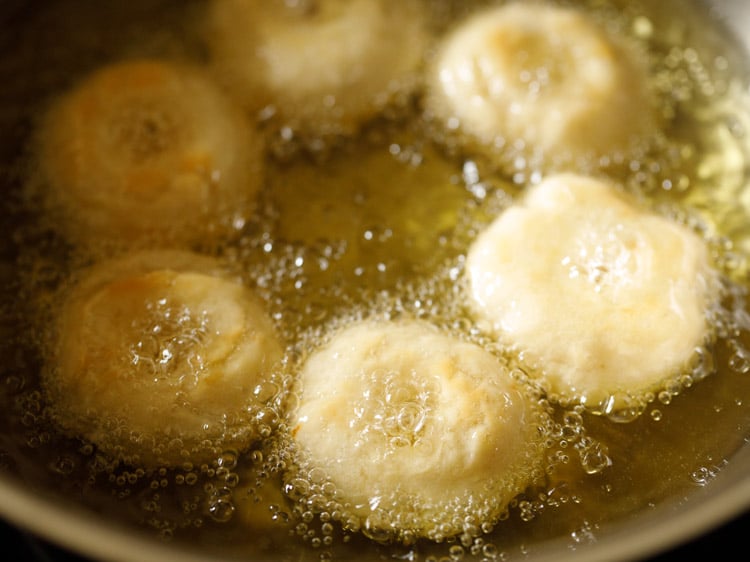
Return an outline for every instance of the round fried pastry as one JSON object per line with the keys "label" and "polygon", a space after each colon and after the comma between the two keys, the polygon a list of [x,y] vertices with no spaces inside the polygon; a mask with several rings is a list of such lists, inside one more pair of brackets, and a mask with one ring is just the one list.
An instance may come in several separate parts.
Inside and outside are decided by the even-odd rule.
{"label": "round fried pastry", "polygon": [[605,407],[613,396],[643,395],[686,369],[696,350],[706,343],[711,334],[709,314],[719,299],[720,284],[706,242],[690,229],[666,217],[646,212],[603,181],[573,174],[553,175],[528,191],[521,203],[506,210],[475,240],[468,253],[466,263],[470,302],[476,315],[507,344],[515,346],[536,369],[547,392],[579,400],[597,409]]}
{"label": "round fried pastry", "polygon": [[160,251],[139,253],[94,266],[70,289],[61,305],[44,385],[56,419],[69,433],[95,443],[103,449],[134,464],[150,466],[208,462],[220,449],[243,449],[260,435],[255,417],[266,405],[255,397],[257,388],[272,384],[274,369],[284,350],[260,299],[248,288],[228,274],[211,259],[190,253]]}
{"label": "round fried pastry", "polygon": [[300,467],[296,479],[321,470],[335,487],[337,499],[365,532],[380,539],[403,540],[412,535],[439,540],[485,523],[494,524],[512,500],[543,472],[543,411],[530,393],[497,357],[479,346],[440,332],[428,323],[413,321],[357,323],[337,332],[328,343],[311,354],[299,374],[299,406],[293,414],[293,437],[300,450]]}

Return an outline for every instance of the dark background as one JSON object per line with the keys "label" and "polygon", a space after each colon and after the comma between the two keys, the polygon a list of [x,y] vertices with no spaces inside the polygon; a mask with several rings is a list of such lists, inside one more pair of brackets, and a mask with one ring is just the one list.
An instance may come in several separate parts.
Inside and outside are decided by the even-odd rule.
{"label": "dark background", "polygon": [[[739,551],[735,550],[736,554],[730,556],[728,546],[735,544],[740,545],[745,544],[750,534],[750,512],[718,528],[712,532],[679,547],[643,561],[644,562],[665,562],[682,561],[695,557],[706,555],[716,556],[720,554],[722,560],[746,559],[742,554],[744,550],[741,546]],[[89,559],[67,551],[45,541],[25,531],[18,529],[0,519],[0,543],[4,548],[3,560],[10,560],[9,556],[20,562],[96,562]]]}

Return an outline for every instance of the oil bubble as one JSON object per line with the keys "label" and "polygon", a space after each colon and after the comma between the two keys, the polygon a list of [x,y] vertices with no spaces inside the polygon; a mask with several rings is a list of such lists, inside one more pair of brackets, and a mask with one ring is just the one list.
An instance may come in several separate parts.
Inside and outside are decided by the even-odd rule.
{"label": "oil bubble", "polygon": [[210,499],[208,505],[208,514],[213,520],[219,523],[225,523],[231,520],[236,510],[235,506],[232,499],[232,492],[228,489],[225,488],[217,491]]}

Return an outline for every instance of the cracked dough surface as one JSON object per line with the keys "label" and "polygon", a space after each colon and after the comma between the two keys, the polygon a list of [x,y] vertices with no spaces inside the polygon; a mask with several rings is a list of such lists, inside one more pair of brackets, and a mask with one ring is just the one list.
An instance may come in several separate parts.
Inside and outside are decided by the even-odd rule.
{"label": "cracked dough surface", "polygon": [[251,290],[221,270],[211,259],[183,252],[145,252],[93,266],[71,290],[61,308],[56,333],[53,362],[45,383],[60,422],[71,432],[127,457],[139,456],[137,461],[147,464],[178,464],[184,460],[183,451],[198,451],[192,462],[213,454],[203,441],[213,446],[243,449],[258,434],[251,415],[262,406],[254,397],[255,388],[268,380],[283,350],[259,298]]}
{"label": "cracked dough surface", "polygon": [[89,242],[101,237],[128,242],[190,243],[231,228],[232,218],[237,213],[244,217],[251,213],[262,178],[262,141],[247,124],[241,111],[202,70],[190,66],[153,59],[139,59],[108,64],[82,79],[69,91],[53,103],[40,128],[40,163],[52,204],[62,210],[68,235],[77,241]]}
{"label": "cracked dough surface", "polygon": [[581,397],[594,406],[615,393],[638,393],[651,389],[683,369],[710,333],[706,314],[717,298],[718,285],[705,241],[685,227],[662,216],[643,211],[615,191],[614,187],[598,180],[569,174],[551,176],[530,190],[519,204],[507,209],[476,239],[468,253],[466,265],[471,305],[479,318],[505,342],[524,352],[527,361],[536,365],[548,392]]}
{"label": "cracked dough surface", "polygon": [[444,38],[427,77],[427,107],[442,121],[476,139],[481,145],[511,147],[521,143],[524,152],[565,160],[592,153],[600,155],[627,149],[634,140],[641,140],[654,129],[653,99],[647,88],[647,69],[633,54],[582,11],[536,2],[515,2],[486,9],[460,23]]}
{"label": "cracked dough surface", "polygon": [[345,328],[309,357],[300,374],[300,406],[294,414],[294,437],[307,456],[306,461],[311,467],[322,467],[352,510],[366,522],[389,529],[410,529],[425,536],[436,533],[443,524],[456,534],[455,517],[466,516],[477,524],[496,519],[514,496],[523,491],[533,478],[541,463],[540,412],[536,404],[495,356],[478,346],[439,332],[429,324],[413,321],[366,322]]}
{"label": "cracked dough surface", "polygon": [[315,133],[349,133],[374,116],[391,101],[395,93],[411,89],[410,84],[422,60],[427,38],[418,4],[411,0],[306,0],[293,5],[277,0],[252,1],[232,0],[215,0],[210,8],[207,35],[217,76],[247,106],[255,110],[271,104],[283,123],[297,130]]}

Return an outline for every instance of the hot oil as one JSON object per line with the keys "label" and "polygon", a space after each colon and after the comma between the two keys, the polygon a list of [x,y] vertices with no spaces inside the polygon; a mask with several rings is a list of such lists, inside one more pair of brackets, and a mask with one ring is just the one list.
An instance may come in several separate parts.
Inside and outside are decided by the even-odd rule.
{"label": "hot oil", "polygon": [[[737,76],[739,54],[710,31],[698,33],[699,16],[687,13],[681,2],[643,4],[592,0],[586,4],[593,14],[646,48],[668,126],[656,149],[638,158],[604,163],[601,172],[647,198],[647,203],[700,231],[709,240],[717,262],[738,287],[725,298],[719,342],[703,357],[709,376],[679,379],[669,391],[643,397],[632,416],[599,415],[554,399],[546,403],[555,419],[548,431],[548,471],[542,482],[519,497],[504,519],[482,534],[429,543],[384,546],[357,533],[344,532],[336,512],[308,499],[308,490],[321,484],[313,477],[284,486],[282,475],[293,461],[280,419],[270,421],[267,437],[244,452],[226,451],[212,463],[151,470],[125,465],[73,437],[60,435],[46,415],[45,397],[39,388],[39,338],[26,301],[45,309],[77,264],[95,261],[99,256],[82,255],[57,237],[55,229],[22,200],[7,211],[18,227],[6,261],[15,263],[3,299],[4,334],[19,324],[25,328],[5,340],[1,398],[7,430],[0,439],[0,464],[14,474],[65,495],[73,492],[87,504],[175,543],[197,543],[209,549],[243,555],[276,552],[300,559],[334,559],[364,552],[433,560],[441,557],[491,559],[533,551],[536,541],[567,536],[572,548],[595,540],[607,522],[690,496],[722,470],[750,431],[750,329],[745,301],[749,244],[746,129],[750,121],[743,76]],[[510,171],[497,172],[482,159],[457,153],[416,112],[401,119],[371,124],[359,137],[322,151],[296,150],[269,156],[267,184],[256,212],[235,241],[207,249],[241,270],[246,281],[267,299],[276,325],[290,343],[287,355],[288,374],[338,326],[359,318],[417,316],[495,350],[463,309],[461,287],[464,255],[473,237],[541,175],[519,160]],[[136,2],[128,9],[90,9],[89,3],[65,4],[69,40],[64,49],[50,49],[34,33],[55,21],[56,5],[32,17],[36,25],[18,39],[28,67],[5,63],[23,76],[24,91],[13,95],[19,115],[7,116],[22,132],[31,128],[36,110],[90,68],[123,55],[156,54],[202,61],[205,55],[189,17],[180,17],[183,4]],[[476,7],[467,3],[433,2],[427,7],[437,31]],[[176,17],[182,22],[171,34],[155,23]],[[11,185],[24,183],[22,173],[7,179]],[[106,51],[92,54],[91,45],[108,44]],[[49,68],[37,62],[40,49]],[[12,295],[21,293],[23,304],[14,303]],[[685,19],[672,18],[676,8]]]}

